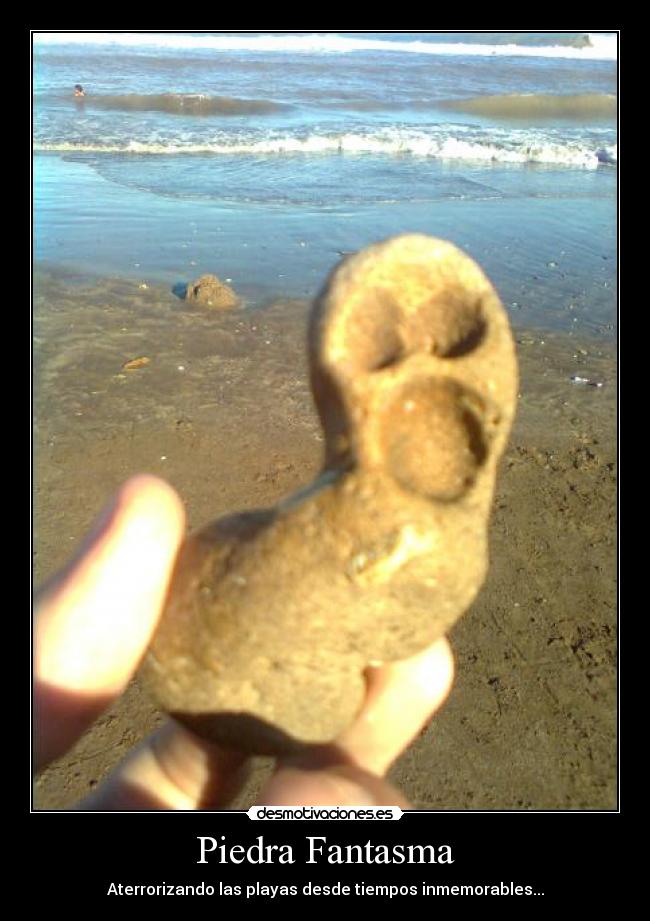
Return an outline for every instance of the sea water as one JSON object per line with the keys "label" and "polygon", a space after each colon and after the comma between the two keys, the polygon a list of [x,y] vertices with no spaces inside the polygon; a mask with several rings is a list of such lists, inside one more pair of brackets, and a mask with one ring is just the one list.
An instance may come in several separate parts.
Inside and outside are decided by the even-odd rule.
{"label": "sea water", "polygon": [[[617,36],[606,33],[436,33],[422,32],[260,33],[77,33],[34,33],[34,173],[35,259],[46,264],[175,285],[209,271],[229,280],[252,307],[276,297],[311,297],[340,256],[395,233],[419,231],[450,239],[478,259],[497,284],[511,311],[533,310],[535,322],[567,327],[579,314],[586,323],[611,328],[615,312],[617,148]],[[84,85],[85,98],[73,97],[75,83]],[[545,295],[532,297],[542,279]]]}

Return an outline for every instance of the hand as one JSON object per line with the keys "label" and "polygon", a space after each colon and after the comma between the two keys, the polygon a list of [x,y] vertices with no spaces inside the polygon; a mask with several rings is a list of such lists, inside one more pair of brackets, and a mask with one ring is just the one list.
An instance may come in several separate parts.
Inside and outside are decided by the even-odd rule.
{"label": "hand", "polygon": [[[122,694],[136,670],[156,628],[185,525],[183,507],[176,493],[163,481],[151,476],[139,476],[128,481],[98,520],[73,560],[39,592],[36,604],[35,643],[35,750],[38,769],[62,755],[103,711]],[[453,658],[445,638],[408,660],[367,669],[367,699],[355,722],[332,744],[281,763],[256,802],[266,805],[398,805],[409,808],[402,795],[382,779],[391,764],[403,752],[447,697],[453,678]],[[97,790],[77,807],[96,810],[217,808],[226,804],[245,779],[247,756],[209,744],[171,721],[136,747]]]}

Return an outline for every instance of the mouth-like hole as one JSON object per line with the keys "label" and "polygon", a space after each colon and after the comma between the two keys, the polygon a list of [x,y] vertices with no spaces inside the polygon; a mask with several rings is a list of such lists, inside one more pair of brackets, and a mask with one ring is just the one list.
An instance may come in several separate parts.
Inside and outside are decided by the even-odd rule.
{"label": "mouth-like hole", "polygon": [[471,409],[465,408],[461,415],[461,421],[464,426],[467,433],[468,441],[468,446],[476,461],[476,466],[481,466],[485,461],[487,457],[487,447],[484,439],[482,426],[477,416]]}
{"label": "mouth-like hole", "polygon": [[478,396],[467,391],[454,381],[420,379],[404,386],[386,405],[383,414],[381,433],[386,465],[394,479],[405,489],[438,501],[454,501],[464,495],[474,482],[481,466],[486,462],[488,451],[482,421],[482,402]]}

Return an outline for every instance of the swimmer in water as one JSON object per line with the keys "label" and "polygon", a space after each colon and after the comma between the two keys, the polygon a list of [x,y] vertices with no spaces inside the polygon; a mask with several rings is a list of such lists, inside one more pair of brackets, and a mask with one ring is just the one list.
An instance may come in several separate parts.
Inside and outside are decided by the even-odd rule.
{"label": "swimmer in water", "polygon": [[76,84],[74,88],[74,96],[77,97],[85,97],[85,92],[81,84]]}

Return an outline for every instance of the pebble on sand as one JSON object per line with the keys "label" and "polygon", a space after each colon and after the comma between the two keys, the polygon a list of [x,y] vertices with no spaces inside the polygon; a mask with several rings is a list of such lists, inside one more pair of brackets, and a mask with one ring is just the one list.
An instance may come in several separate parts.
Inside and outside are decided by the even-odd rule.
{"label": "pebble on sand", "polygon": [[223,283],[214,275],[206,274],[187,286],[185,297],[186,301],[196,305],[220,309],[233,309],[240,305],[240,299],[228,285]]}
{"label": "pebble on sand", "polygon": [[149,364],[151,359],[145,356],[141,356],[131,360],[126,361],[122,366],[122,370],[133,370],[138,369],[144,367]]}

